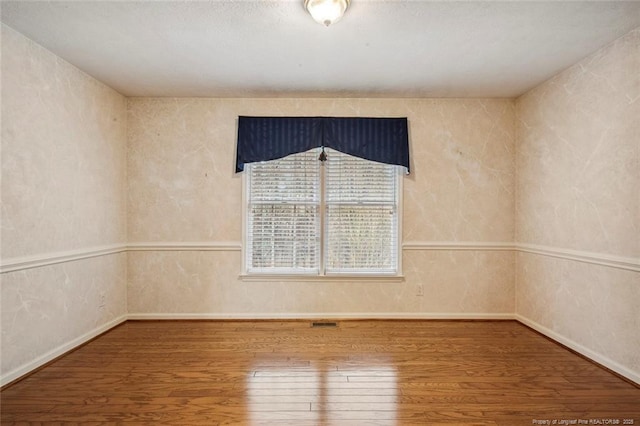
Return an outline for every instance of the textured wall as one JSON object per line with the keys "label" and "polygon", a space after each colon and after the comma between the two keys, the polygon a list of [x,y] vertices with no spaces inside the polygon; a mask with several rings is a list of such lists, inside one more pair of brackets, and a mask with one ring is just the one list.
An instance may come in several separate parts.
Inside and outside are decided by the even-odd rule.
{"label": "textured wall", "polygon": [[[132,99],[128,100],[129,159],[128,164],[128,236],[130,243],[163,243],[174,248],[168,251],[147,250],[129,253],[129,310],[130,314],[177,313],[220,314],[406,313],[487,314],[513,312],[514,253],[476,248],[472,251],[427,249],[431,242],[448,242],[460,249],[466,243],[513,242],[514,224],[514,106],[512,100],[318,99]],[[240,244],[242,239],[242,177],[234,174],[237,115],[405,116],[409,117],[413,175],[404,178],[403,240],[415,249],[404,251],[405,283],[372,282],[243,282],[237,279],[241,269],[241,253],[237,250],[205,251],[176,251],[187,242]],[[424,285],[425,296],[416,296],[418,284]]]}
{"label": "textured wall", "polygon": [[[126,237],[126,99],[3,24],[2,36],[2,265],[14,263],[18,260],[49,260],[53,257],[85,252],[96,247],[125,243]],[[126,254],[113,254],[98,257],[3,273],[1,286],[2,358],[1,371],[3,375],[29,363],[126,313]]]}
{"label": "textured wall", "polygon": [[[640,256],[640,29],[632,32],[517,99],[517,153],[516,242],[539,245],[550,251],[575,250],[575,254],[595,260],[614,259],[637,264]],[[517,259],[516,313],[634,372],[640,378],[640,272],[529,253],[519,253]]]}

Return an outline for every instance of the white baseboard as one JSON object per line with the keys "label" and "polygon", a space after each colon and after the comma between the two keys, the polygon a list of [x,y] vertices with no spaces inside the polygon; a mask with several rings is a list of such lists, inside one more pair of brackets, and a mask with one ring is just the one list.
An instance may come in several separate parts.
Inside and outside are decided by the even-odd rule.
{"label": "white baseboard", "polygon": [[3,386],[33,371],[60,356],[78,347],[88,341],[124,322],[128,319],[126,314],[98,327],[71,341],[59,346],[34,360],[23,365],[5,374],[0,377],[0,386]]}
{"label": "white baseboard", "polygon": [[341,319],[346,320],[350,319],[359,320],[392,319],[420,319],[427,320],[432,319],[455,320],[514,320],[514,315],[510,313],[389,313],[320,313],[221,313],[217,314],[205,313],[147,313],[129,314],[128,319],[133,320],[191,320],[195,319],[200,320],[262,320],[267,319],[271,320],[320,319]]}
{"label": "white baseboard", "polygon": [[515,313],[515,319],[525,325],[535,330],[557,342],[571,349],[613,371],[621,375],[639,385],[640,385],[640,373],[629,369],[599,353],[593,351],[572,340],[567,338],[556,332],[538,323]]}

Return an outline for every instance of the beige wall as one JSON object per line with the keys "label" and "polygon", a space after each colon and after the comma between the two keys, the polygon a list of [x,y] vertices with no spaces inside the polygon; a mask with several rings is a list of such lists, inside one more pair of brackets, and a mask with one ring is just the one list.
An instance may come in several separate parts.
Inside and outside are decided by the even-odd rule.
{"label": "beige wall", "polygon": [[[140,250],[129,254],[129,314],[271,315],[325,314],[437,314],[479,317],[513,313],[514,254],[510,251],[488,250],[479,244],[514,241],[514,104],[509,100],[326,99],[143,99],[128,100],[129,152],[128,238],[130,243],[161,243],[173,248],[169,251]],[[239,115],[405,116],[409,117],[413,174],[404,179],[403,241],[412,248],[403,251],[405,282],[245,282],[238,280],[242,262],[239,248],[204,251],[181,251],[186,243],[199,242],[214,248],[221,244],[240,247],[242,236],[242,176],[234,174],[236,122]],[[450,249],[432,250],[434,241],[452,244]],[[423,285],[425,296],[417,296],[417,285]]]}
{"label": "beige wall", "polygon": [[[516,313],[525,319],[590,352],[597,358],[640,380],[640,276],[638,265],[640,253],[640,29],[637,29],[517,99],[517,153],[516,242],[538,247],[554,256],[520,252],[517,257]],[[585,259],[580,261],[566,259],[568,255]],[[611,266],[598,265],[604,261]]]}
{"label": "beige wall", "polygon": [[57,259],[85,254],[107,246],[122,245],[126,239],[126,99],[8,27],[2,25],[2,241],[1,310],[2,332],[1,374],[6,380],[26,371],[91,332],[111,324],[126,313],[126,253],[114,254],[52,264]]}

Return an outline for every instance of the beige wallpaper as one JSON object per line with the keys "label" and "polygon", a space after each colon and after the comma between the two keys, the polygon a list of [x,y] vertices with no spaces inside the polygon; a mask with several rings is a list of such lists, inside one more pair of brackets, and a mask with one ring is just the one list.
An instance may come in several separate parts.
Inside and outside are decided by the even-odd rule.
{"label": "beige wallpaper", "polygon": [[[569,249],[591,258],[635,259],[636,266],[640,255],[640,29],[637,29],[526,94],[517,100],[517,155],[516,240],[521,243],[545,246],[553,251]],[[640,379],[640,315],[637,308],[640,304],[640,272],[527,253],[519,253],[517,260],[516,313],[521,315],[632,371]]]}
{"label": "beige wallpaper", "polygon": [[126,187],[125,158],[126,131],[125,98],[9,28],[3,25],[2,42],[2,172],[7,180],[2,187],[3,204],[2,253],[5,258],[22,256],[124,242],[126,231],[126,199],[122,197]]}
{"label": "beige wallpaper", "polygon": [[[240,252],[196,251],[129,252],[129,285],[128,289],[129,313],[135,316],[142,314],[178,314],[183,317],[188,313],[205,318],[230,316],[263,317],[289,317],[298,318],[305,315],[322,314],[362,317],[392,314],[400,316],[438,316],[463,318],[467,315],[474,318],[493,317],[497,314],[510,314],[514,311],[513,273],[514,254],[509,251],[494,252],[458,251],[405,251],[405,282],[243,282],[238,279],[241,257]],[[417,284],[423,284],[424,296],[417,296]]]}
{"label": "beige wallpaper", "polygon": [[[160,243],[178,245],[188,242],[241,244],[242,235],[241,205],[242,177],[234,173],[236,124],[239,115],[404,116],[409,118],[413,174],[404,179],[404,206],[403,229],[405,243],[420,246],[435,242],[465,243],[512,242],[514,230],[514,106],[512,100],[324,99],[143,99],[128,100],[129,157],[128,234],[130,243]],[[244,282],[237,280],[242,267],[240,251],[187,252],[183,251],[142,251],[129,254],[129,313],[149,313],[258,314],[281,313],[295,314],[332,313],[414,313],[485,314],[513,312],[513,253],[506,251],[425,250],[404,250],[405,281],[401,283],[361,282],[342,283],[294,282]],[[425,296],[417,296],[418,284],[424,287]]]}
{"label": "beige wallpaper", "polygon": [[[2,29],[2,192],[2,264],[15,264],[16,260],[49,259],[114,244],[125,244],[126,238],[126,99],[3,24]],[[3,273],[1,287],[2,357],[0,373],[4,376],[126,313],[126,254],[104,256]]]}

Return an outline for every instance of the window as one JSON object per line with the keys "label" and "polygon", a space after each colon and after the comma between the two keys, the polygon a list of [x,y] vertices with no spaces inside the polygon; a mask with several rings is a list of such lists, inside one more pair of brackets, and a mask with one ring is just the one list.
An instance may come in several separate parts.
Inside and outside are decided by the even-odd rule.
{"label": "window", "polygon": [[401,181],[398,167],[369,161],[326,148],[327,162],[318,161],[320,148],[276,160],[247,164],[245,267],[247,273],[330,275],[395,275],[399,273],[399,189]]}
{"label": "window", "polygon": [[246,272],[299,273],[319,273],[320,258],[320,164],[314,150],[271,161],[248,164],[248,196],[246,256]]}

